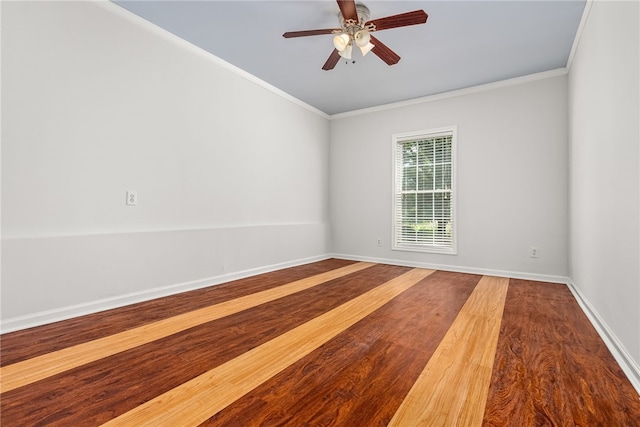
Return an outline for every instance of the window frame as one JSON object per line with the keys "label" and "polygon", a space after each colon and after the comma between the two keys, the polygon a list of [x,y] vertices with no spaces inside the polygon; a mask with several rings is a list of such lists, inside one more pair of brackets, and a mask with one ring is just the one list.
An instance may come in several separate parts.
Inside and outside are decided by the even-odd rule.
{"label": "window frame", "polygon": [[[457,126],[453,125],[440,128],[404,133],[392,134],[392,155],[393,169],[392,184],[393,188],[392,193],[392,250],[403,251],[457,255],[457,150]],[[440,246],[432,244],[412,244],[400,241],[399,231],[400,227],[396,214],[401,207],[398,205],[402,191],[402,180],[403,176],[399,170],[398,151],[402,144],[411,141],[433,138],[451,135],[451,219],[452,225],[451,230],[452,236],[450,245],[444,246]]]}

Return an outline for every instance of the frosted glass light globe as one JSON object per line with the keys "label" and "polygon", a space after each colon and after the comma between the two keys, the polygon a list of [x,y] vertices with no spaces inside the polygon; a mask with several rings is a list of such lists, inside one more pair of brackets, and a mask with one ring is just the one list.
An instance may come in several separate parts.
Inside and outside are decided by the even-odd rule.
{"label": "frosted glass light globe", "polygon": [[362,48],[363,47],[367,46],[369,43],[371,38],[370,33],[366,30],[361,30],[356,32],[354,37],[357,46]]}
{"label": "frosted glass light globe", "polygon": [[342,33],[344,34],[339,34],[335,36],[334,35],[333,41],[334,47],[340,52],[344,51],[349,44],[350,42],[350,38],[348,34]]}

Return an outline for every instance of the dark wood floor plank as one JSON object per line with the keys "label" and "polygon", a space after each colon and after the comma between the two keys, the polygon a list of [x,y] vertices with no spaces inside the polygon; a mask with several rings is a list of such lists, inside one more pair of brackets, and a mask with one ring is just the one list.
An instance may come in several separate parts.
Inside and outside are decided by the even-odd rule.
{"label": "dark wood floor plank", "polygon": [[351,426],[383,426],[388,423],[473,289],[480,277],[455,273],[436,272],[405,292],[366,318],[214,416],[201,425],[220,426],[338,425]]}
{"label": "dark wood floor plank", "polygon": [[408,270],[409,268],[377,265],[362,271],[260,306],[220,319],[89,364],[21,388],[3,394],[0,409],[3,423],[21,420],[28,425],[43,423],[50,425],[98,425],[135,407],[303,323]]}
{"label": "dark wood floor plank", "polygon": [[114,309],[10,333],[0,336],[0,365],[4,366],[57,350],[100,338],[173,316],[249,294],[279,286],[285,283],[352,264],[353,261],[333,259],[284,269],[196,290],[182,293]]}
{"label": "dark wood floor plank", "polygon": [[567,287],[562,285],[511,279],[504,314],[483,425],[488,426],[636,426],[640,425],[640,398],[582,311]]}

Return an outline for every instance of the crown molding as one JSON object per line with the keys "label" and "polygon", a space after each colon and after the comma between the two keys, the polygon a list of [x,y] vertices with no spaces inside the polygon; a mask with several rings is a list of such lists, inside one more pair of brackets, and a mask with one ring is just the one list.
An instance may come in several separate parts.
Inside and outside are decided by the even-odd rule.
{"label": "crown molding", "polygon": [[367,114],[427,103],[456,97],[471,94],[517,85],[540,80],[566,75],[568,71],[566,67],[556,69],[494,82],[441,93],[383,105],[331,115],[330,120],[339,119]]}
{"label": "crown molding", "polygon": [[581,40],[582,35],[594,0],[586,0],[585,8],[583,10],[582,16],[578,27],[576,33],[569,56],[567,61],[566,68],[570,70],[578,47]]}
{"label": "crown molding", "polygon": [[112,14],[129,21],[135,25],[155,35],[183,48],[220,67],[239,76],[252,83],[279,96],[288,101],[326,119],[330,119],[329,115],[280,89],[226,61],[203,49],[152,23],[122,7],[108,0],[94,0],[93,3],[101,7]]}

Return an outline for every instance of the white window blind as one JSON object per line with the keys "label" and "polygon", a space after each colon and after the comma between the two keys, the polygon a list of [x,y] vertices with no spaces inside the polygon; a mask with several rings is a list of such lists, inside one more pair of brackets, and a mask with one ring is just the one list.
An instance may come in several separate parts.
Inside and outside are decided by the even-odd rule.
{"label": "white window blind", "polygon": [[395,163],[394,224],[394,249],[450,253],[455,253],[455,233],[454,212],[455,208],[454,177],[454,145],[455,129],[407,135],[395,135],[394,140]]}

